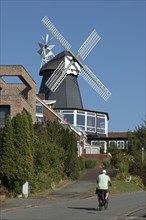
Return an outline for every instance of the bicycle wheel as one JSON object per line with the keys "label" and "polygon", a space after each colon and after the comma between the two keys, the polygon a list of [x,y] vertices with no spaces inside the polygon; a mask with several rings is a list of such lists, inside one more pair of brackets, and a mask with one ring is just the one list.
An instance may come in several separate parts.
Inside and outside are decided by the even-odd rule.
{"label": "bicycle wheel", "polygon": [[99,211],[102,211],[103,207],[103,205],[102,201],[100,201],[99,206]]}
{"label": "bicycle wheel", "polygon": [[105,200],[104,204],[104,208],[107,209],[108,207],[108,200],[109,199]]}
{"label": "bicycle wheel", "polygon": [[99,205],[99,211],[103,211],[102,210],[104,206],[104,202],[102,198],[100,196]]}

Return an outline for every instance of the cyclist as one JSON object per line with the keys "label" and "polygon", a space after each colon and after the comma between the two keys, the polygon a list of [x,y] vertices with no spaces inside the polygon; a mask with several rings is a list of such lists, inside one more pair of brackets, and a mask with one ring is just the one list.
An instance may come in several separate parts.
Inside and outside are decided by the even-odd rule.
{"label": "cyclist", "polygon": [[98,175],[97,180],[97,191],[96,193],[98,197],[98,201],[99,201],[99,197],[100,193],[104,191],[105,193],[105,200],[107,200],[109,196],[109,191],[108,189],[109,185],[112,186],[112,183],[110,178],[107,174],[106,176],[106,170],[102,170],[102,173]]}

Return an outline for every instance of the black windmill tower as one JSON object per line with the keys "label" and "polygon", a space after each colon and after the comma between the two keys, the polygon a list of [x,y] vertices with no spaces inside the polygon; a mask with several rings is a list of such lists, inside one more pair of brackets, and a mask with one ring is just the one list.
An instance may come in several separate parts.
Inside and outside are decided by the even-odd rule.
{"label": "black windmill tower", "polygon": [[84,60],[88,55],[100,39],[100,37],[94,29],[87,39],[80,48],[76,56],[70,51],[71,46],[60,33],[48,18],[45,16],[42,20],[42,22],[51,33],[61,44],[65,50],[52,58],[51,60],[48,60],[48,57],[54,54],[50,51],[55,45],[51,45],[49,49],[46,41],[45,45],[39,44],[41,48],[39,52],[42,58],[43,64],[40,70],[39,74],[43,77],[40,88],[39,93],[45,93],[45,100],[56,100],[55,108],[62,108],[66,109],[73,108],[83,109],[83,105],[78,84],[77,78],[79,74],[83,77],[92,88],[105,100],[107,100],[111,94],[111,93],[93,73],[88,67],[82,64],[79,60],[79,56]]}
{"label": "black windmill tower", "polygon": [[51,78],[52,74],[54,74],[55,69],[56,71],[60,71],[60,69],[57,69],[60,63],[61,63],[62,61],[64,66],[66,61],[67,63],[69,54],[67,51],[63,51],[49,61],[45,64],[44,64],[40,70],[40,76],[43,76],[40,88],[39,93],[44,93],[45,95],[45,99],[48,100],[56,100],[55,108],[76,108],[83,109],[83,106],[81,97],[78,83],[77,78],[78,70],[76,66],[73,66],[73,69],[69,70],[70,74],[68,74],[59,86],[57,85],[58,86],[57,89],[55,87],[55,91],[51,91],[51,90],[46,84],[46,82],[49,82]]}

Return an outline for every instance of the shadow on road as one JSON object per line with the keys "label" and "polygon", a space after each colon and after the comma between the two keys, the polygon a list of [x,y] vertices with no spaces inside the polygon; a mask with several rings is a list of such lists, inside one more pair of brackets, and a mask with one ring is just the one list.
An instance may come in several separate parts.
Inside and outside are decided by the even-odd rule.
{"label": "shadow on road", "polygon": [[95,208],[83,207],[68,207],[66,208],[73,209],[83,210],[90,211],[99,211],[99,210]]}
{"label": "shadow on road", "polygon": [[66,208],[73,209],[85,210],[90,211],[97,211],[97,209],[95,208],[81,207],[68,207]]}

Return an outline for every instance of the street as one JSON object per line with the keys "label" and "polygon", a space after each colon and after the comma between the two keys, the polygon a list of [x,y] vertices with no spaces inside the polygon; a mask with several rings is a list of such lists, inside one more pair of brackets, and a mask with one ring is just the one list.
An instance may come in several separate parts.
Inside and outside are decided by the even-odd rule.
{"label": "street", "polygon": [[108,210],[99,211],[97,208],[97,201],[96,196],[91,197],[82,199],[75,199],[67,201],[62,201],[50,204],[42,204],[39,206],[27,208],[18,208],[11,210],[1,212],[1,220],[80,220],[84,219],[93,220],[97,219],[104,220],[128,219],[145,219],[141,216],[135,216],[135,211],[142,210],[144,217],[145,208],[145,192],[136,192],[134,193],[127,193],[120,195],[114,195],[110,197]]}

